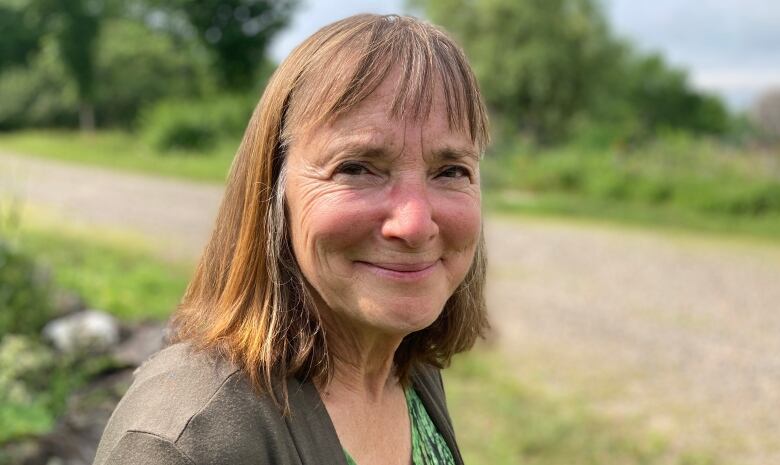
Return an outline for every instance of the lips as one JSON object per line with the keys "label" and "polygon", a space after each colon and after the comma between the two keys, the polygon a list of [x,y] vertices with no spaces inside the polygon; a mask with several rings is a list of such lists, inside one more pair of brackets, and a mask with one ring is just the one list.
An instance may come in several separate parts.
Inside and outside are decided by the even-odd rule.
{"label": "lips", "polygon": [[414,263],[383,263],[381,262],[377,263],[365,262],[365,263],[381,268],[392,271],[399,272],[417,272],[425,270],[431,267],[439,261],[433,261]]}
{"label": "lips", "polygon": [[370,262],[360,261],[354,262],[359,266],[364,267],[373,273],[383,278],[404,282],[415,282],[426,278],[434,273],[440,260],[429,261],[409,263],[381,262]]}

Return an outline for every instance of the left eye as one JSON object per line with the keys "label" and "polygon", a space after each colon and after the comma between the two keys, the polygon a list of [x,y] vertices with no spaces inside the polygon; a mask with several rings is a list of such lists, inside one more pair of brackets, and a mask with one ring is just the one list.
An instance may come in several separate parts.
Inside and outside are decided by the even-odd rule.
{"label": "left eye", "polygon": [[438,176],[443,177],[449,178],[470,177],[470,172],[467,168],[460,166],[448,166],[439,172]]}

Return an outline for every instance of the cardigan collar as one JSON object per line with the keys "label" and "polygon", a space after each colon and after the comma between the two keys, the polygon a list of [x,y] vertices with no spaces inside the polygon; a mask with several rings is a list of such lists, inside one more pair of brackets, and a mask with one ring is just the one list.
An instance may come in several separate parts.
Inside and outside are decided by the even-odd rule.
{"label": "cardigan collar", "polygon": [[[346,457],[330,417],[313,382],[309,381],[300,381],[291,377],[288,381],[288,388],[291,412],[285,421],[299,454],[302,465],[319,465],[324,464],[347,465]],[[464,465],[456,443],[453,429],[446,411],[446,406],[443,395],[443,389],[434,376],[424,374],[422,369],[412,371],[412,382],[429,415],[450,449],[457,465]]]}

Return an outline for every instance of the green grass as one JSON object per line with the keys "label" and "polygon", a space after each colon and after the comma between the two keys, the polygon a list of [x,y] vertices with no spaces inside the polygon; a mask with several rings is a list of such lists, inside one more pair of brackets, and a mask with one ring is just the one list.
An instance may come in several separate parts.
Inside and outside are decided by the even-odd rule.
{"label": "green grass", "polygon": [[206,182],[221,183],[226,179],[227,173],[239,141],[221,141],[214,149],[203,152],[193,152],[177,151],[162,154],[155,151],[137,136],[126,132],[114,131],[102,131],[91,134],[83,134],[71,131],[53,131],[27,130],[10,133],[0,133],[0,151],[48,158],[63,161],[95,165],[109,168]]}
{"label": "green grass", "polygon": [[85,298],[90,307],[104,310],[124,320],[135,321],[146,319],[162,320],[168,317],[175,308],[183,293],[189,278],[191,266],[183,264],[165,262],[154,257],[150,248],[130,239],[109,234],[105,237],[60,227],[56,232],[27,224],[23,226],[17,239],[21,248],[34,256],[51,270],[56,285],[76,292]]}
{"label": "green grass", "polygon": [[474,465],[652,465],[656,464],[705,465],[718,463],[712,455],[702,451],[679,451],[669,445],[663,437],[645,434],[629,425],[611,423],[587,410],[585,401],[571,398],[555,398],[532,386],[524,384],[505,372],[506,366],[499,355],[479,348],[469,354],[457,357],[451,368],[444,373],[449,407],[465,462]]}
{"label": "green grass", "polygon": [[759,217],[732,217],[708,214],[692,210],[667,206],[656,206],[637,203],[617,203],[570,194],[556,193],[537,194],[508,191],[504,192],[488,192],[484,197],[486,209],[495,213],[513,215],[519,214],[540,217],[556,217],[586,221],[596,221],[618,225],[676,232],[691,232],[712,234],[720,236],[731,236],[775,242],[780,240],[780,214],[767,215]]}

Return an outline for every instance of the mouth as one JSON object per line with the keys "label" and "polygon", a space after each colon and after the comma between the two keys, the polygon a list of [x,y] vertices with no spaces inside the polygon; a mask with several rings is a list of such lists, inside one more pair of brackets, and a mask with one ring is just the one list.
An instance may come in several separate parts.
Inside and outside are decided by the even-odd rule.
{"label": "mouth", "polygon": [[411,281],[423,279],[432,274],[441,260],[439,260],[410,263],[371,262],[361,261],[355,261],[357,265],[367,268],[374,273],[382,277],[398,280],[407,281]]}

